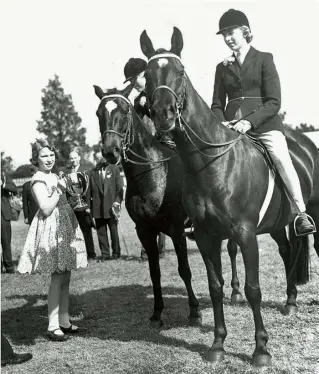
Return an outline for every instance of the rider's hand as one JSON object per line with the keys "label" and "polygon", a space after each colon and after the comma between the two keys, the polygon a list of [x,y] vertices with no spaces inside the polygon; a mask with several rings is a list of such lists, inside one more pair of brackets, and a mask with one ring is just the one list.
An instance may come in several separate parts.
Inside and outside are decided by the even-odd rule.
{"label": "rider's hand", "polygon": [[232,128],[232,124],[231,126],[232,121],[223,121],[225,122],[221,122],[224,126],[228,128]]}
{"label": "rider's hand", "polygon": [[146,102],[146,97],[144,96],[142,96],[139,101],[139,105],[143,107],[145,106]]}
{"label": "rider's hand", "polygon": [[250,122],[246,120],[241,120],[232,126],[232,129],[242,134],[244,134],[252,128],[252,126]]}

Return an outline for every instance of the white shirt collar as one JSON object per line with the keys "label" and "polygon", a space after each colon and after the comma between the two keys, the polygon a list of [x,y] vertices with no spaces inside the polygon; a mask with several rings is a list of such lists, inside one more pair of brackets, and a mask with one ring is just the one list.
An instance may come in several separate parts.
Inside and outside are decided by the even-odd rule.
{"label": "white shirt collar", "polygon": [[250,49],[250,45],[248,44],[246,45],[238,52],[236,52],[234,53],[236,58],[240,57],[239,58],[242,63],[243,62]]}
{"label": "white shirt collar", "polygon": [[133,88],[128,98],[133,106],[134,104],[135,99],[139,96],[140,92],[135,88]]}
{"label": "white shirt collar", "polygon": [[79,168],[80,165],[78,165],[74,167],[71,167],[72,172],[77,172]]}

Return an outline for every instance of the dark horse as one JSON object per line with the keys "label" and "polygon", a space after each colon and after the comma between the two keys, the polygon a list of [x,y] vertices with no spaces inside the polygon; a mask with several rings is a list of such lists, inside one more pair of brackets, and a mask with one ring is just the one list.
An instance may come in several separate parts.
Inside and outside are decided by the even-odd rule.
{"label": "dark horse", "polygon": [[[276,179],[270,205],[259,226],[259,213],[267,192],[269,169],[264,159],[247,136],[241,135],[223,126],[214,115],[208,106],[195,90],[185,72],[180,56],[183,45],[182,33],[175,27],[169,52],[163,49],[155,50],[145,30],[141,35],[141,47],[143,52],[149,59],[145,75],[147,83],[147,93],[151,100],[151,112],[156,128],[162,132],[171,131],[178,148],[184,166],[183,201],[187,214],[193,220],[195,238],[207,270],[209,289],[214,311],[215,328],[214,332],[215,338],[212,346],[208,352],[207,358],[213,362],[225,358],[224,343],[227,333],[224,319],[223,304],[223,280],[221,268],[221,242],[228,237],[240,246],[245,267],[245,294],[252,309],[254,318],[256,347],[253,356],[253,364],[257,366],[268,365],[272,362],[267,349],[268,335],[264,327],[260,309],[261,303],[261,293],[259,283],[259,257],[256,234],[269,233],[277,242],[285,265],[287,280],[287,308],[294,308],[296,304],[296,284],[306,283],[309,279],[308,261],[309,257],[307,237],[291,236],[291,243],[288,242],[284,227],[294,220],[290,204],[283,189],[280,180]],[[319,225],[319,175],[318,152],[314,144],[302,134],[288,130],[286,135],[292,158],[300,179],[308,213],[312,215],[317,226]],[[315,249],[319,255],[319,235],[315,233]]]}
{"label": "dark horse", "polygon": [[181,160],[173,150],[157,141],[151,133],[150,124],[144,124],[127,98],[132,88],[128,86],[123,92],[113,89],[104,93],[100,87],[94,86],[96,95],[101,99],[97,112],[105,157],[109,163],[116,164],[121,159],[127,182],[127,188],[125,200],[126,209],[136,225],[136,232],[147,254],[154,295],[154,310],[150,320],[153,325],[162,325],[161,315],[164,307],[160,279],[159,252],[156,237],[161,232],[171,237],[174,245],[178,260],[178,271],[185,284],[189,299],[190,314],[189,316],[190,324],[199,324],[201,320],[198,301],[194,294],[191,283],[191,272],[188,260],[186,240],[184,233],[184,222],[186,214],[181,203],[182,189],[182,169]]}

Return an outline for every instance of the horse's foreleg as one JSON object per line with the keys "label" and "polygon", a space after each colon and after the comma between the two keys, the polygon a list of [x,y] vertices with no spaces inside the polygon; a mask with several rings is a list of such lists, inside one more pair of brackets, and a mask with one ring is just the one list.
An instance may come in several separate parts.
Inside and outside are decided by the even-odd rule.
{"label": "horse's foreleg", "polygon": [[220,237],[209,235],[205,232],[195,230],[195,239],[204,261],[206,267],[208,279],[209,290],[213,306],[214,314],[214,336],[215,338],[212,346],[209,350],[206,357],[210,361],[215,362],[223,360],[225,355],[224,345],[224,341],[227,335],[226,327],[224,318],[223,303],[223,290],[224,280],[222,276],[221,263],[221,245],[222,241]]}
{"label": "horse's foreleg", "polygon": [[252,309],[255,323],[255,335],[256,347],[253,356],[253,366],[267,366],[271,364],[271,356],[267,349],[268,335],[264,326],[260,310],[261,302],[261,292],[259,282],[259,255],[256,234],[250,231],[245,230],[242,235],[239,242],[241,248],[245,269],[245,295]]}
{"label": "horse's foreleg", "polygon": [[178,261],[178,271],[180,276],[184,282],[187,290],[189,301],[190,312],[189,317],[189,325],[201,325],[201,314],[199,311],[199,303],[193,291],[192,284],[191,280],[192,276],[188,260],[187,248],[186,239],[183,233],[183,228],[182,231],[172,234],[172,239],[176,253]]}
{"label": "horse's foreleg", "polygon": [[229,255],[231,262],[232,276],[231,285],[232,289],[231,300],[234,303],[239,303],[243,301],[243,297],[239,289],[239,282],[237,274],[237,267],[236,263],[237,251],[237,244],[234,240],[230,239],[229,238],[227,245],[227,247]]}
{"label": "horse's foreleg", "polygon": [[289,258],[290,250],[290,246],[285,229],[280,230],[270,234],[271,236],[276,242],[278,246],[280,255],[284,263],[286,275],[287,285],[287,300],[286,305],[284,309],[284,314],[296,313],[297,309],[296,299],[297,297],[297,289],[295,283],[290,281],[288,276],[290,269]]}
{"label": "horse's foreleg", "polygon": [[150,274],[153,287],[154,299],[154,310],[150,320],[151,325],[155,327],[162,326],[163,324],[161,317],[162,312],[164,308],[164,304],[162,295],[161,282],[161,277],[159,261],[159,253],[157,243],[157,232],[149,228],[143,227],[136,227],[136,231],[141,243],[144,248],[146,252],[148,257],[149,267]]}

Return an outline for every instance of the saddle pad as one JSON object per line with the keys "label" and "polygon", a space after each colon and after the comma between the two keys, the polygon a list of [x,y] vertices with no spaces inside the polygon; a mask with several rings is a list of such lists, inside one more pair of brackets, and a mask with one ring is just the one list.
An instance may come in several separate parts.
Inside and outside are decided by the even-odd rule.
{"label": "saddle pad", "polygon": [[265,214],[266,213],[271,201],[274,189],[275,183],[275,173],[269,168],[268,188],[267,191],[263,204],[259,213],[259,219],[257,227],[259,226]]}

